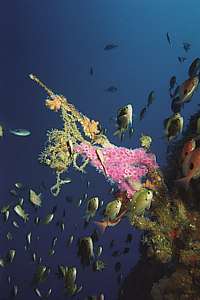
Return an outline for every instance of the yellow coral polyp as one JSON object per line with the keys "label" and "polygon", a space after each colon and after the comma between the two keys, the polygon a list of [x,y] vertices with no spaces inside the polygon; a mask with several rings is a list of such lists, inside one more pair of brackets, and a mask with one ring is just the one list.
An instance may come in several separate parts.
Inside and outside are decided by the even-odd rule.
{"label": "yellow coral polyp", "polygon": [[85,117],[80,121],[82,122],[80,122],[83,127],[84,131],[86,136],[91,137],[89,138],[94,139],[97,134],[99,134],[99,130],[98,125],[99,127],[99,122],[97,122],[86,117]]}
{"label": "yellow coral polyp", "polygon": [[62,100],[60,96],[55,96],[55,98],[53,100],[47,99],[45,102],[46,107],[56,112],[59,110],[60,110],[62,104]]}

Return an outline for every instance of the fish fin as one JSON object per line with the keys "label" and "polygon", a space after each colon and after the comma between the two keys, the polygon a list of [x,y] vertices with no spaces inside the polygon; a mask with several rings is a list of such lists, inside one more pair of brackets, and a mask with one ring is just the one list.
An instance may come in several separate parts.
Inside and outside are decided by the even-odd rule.
{"label": "fish fin", "polygon": [[113,135],[116,136],[118,136],[122,142],[124,134],[122,131],[123,130],[117,129],[119,130],[115,131]]}
{"label": "fish fin", "polygon": [[112,134],[115,136],[121,134],[121,131],[119,130],[116,131]]}
{"label": "fish fin", "polygon": [[89,223],[91,216],[89,213],[85,213],[87,214],[83,217],[87,224],[88,223]]}
{"label": "fish fin", "polygon": [[133,138],[132,137],[135,132],[135,129],[131,126],[129,129],[129,138]]}
{"label": "fish fin", "polygon": [[171,107],[172,111],[175,113],[179,113],[181,110],[182,105],[181,104],[177,102],[177,98],[175,98],[172,100]]}
{"label": "fish fin", "polygon": [[94,223],[98,226],[102,234],[103,234],[108,226],[108,222],[106,221],[95,221]]}
{"label": "fish fin", "polygon": [[186,190],[190,189],[189,188],[190,181],[190,177],[185,177],[181,178],[177,180],[175,180],[175,183],[180,186],[184,188]]}

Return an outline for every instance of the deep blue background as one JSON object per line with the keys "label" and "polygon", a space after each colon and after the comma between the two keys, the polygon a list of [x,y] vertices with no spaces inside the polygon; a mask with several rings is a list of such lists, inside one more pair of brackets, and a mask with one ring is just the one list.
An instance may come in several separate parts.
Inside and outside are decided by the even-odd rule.
{"label": "deep blue background", "polygon": [[[123,142],[124,146],[133,148],[139,146],[138,139],[142,132],[153,136],[152,150],[156,153],[158,161],[163,166],[165,162],[166,142],[160,138],[163,134],[163,119],[170,115],[170,101],[168,93],[168,83],[171,76],[176,75],[179,83],[187,78],[187,70],[190,63],[200,52],[199,29],[200,12],[198,0],[183,1],[137,0],[43,0],[21,1],[1,0],[0,13],[0,85],[1,97],[0,121],[6,130],[0,145],[0,164],[1,168],[0,201],[1,206],[13,199],[9,192],[15,182],[19,180],[36,191],[42,191],[43,205],[37,214],[44,217],[55,204],[59,207],[55,220],[48,226],[35,226],[32,221],[35,215],[28,202],[27,193],[24,194],[25,206],[30,214],[30,222],[24,225],[13,212],[7,225],[1,224],[0,256],[4,256],[8,248],[17,248],[17,253],[15,262],[6,269],[0,269],[0,282],[1,298],[8,297],[10,288],[6,282],[6,275],[10,274],[13,282],[20,286],[18,299],[37,299],[30,286],[35,267],[30,258],[30,253],[24,251],[26,233],[32,230],[33,238],[31,250],[37,251],[45,263],[53,268],[49,280],[41,286],[41,290],[47,291],[48,287],[52,287],[53,291],[51,299],[66,299],[63,295],[63,283],[55,280],[55,269],[58,264],[74,265],[78,268],[77,285],[83,284],[84,288],[80,298],[103,291],[107,300],[116,300],[118,288],[113,264],[120,259],[111,257],[112,250],[117,249],[122,250],[125,246],[124,241],[128,232],[133,232],[133,240],[130,253],[120,258],[124,278],[139,259],[138,244],[140,233],[136,231],[124,220],[116,227],[107,231],[98,242],[104,247],[102,258],[107,265],[103,273],[93,273],[90,268],[83,270],[76,255],[76,242],[78,238],[91,233],[95,227],[92,223],[87,229],[83,231],[83,217],[86,205],[77,208],[75,204],[70,204],[65,201],[65,196],[73,196],[76,201],[87,191],[89,197],[97,195],[105,202],[113,198],[108,192],[110,187],[103,177],[90,167],[84,176],[72,170],[69,175],[74,183],[64,187],[58,198],[53,198],[48,190],[54,183],[55,178],[51,170],[40,165],[38,161],[38,156],[45,142],[47,129],[61,127],[62,123],[58,114],[48,111],[43,104],[47,94],[28,78],[28,74],[32,73],[37,75],[51,88],[57,93],[65,95],[79,110],[93,119],[98,120],[108,129],[108,136],[115,144],[120,145],[119,139],[112,136],[116,126],[108,120],[115,116],[118,108],[129,103],[133,105],[135,111],[134,124],[137,132],[131,140],[127,139]],[[148,92],[153,89],[156,93],[156,99],[141,123],[138,119],[139,110],[146,104]],[[25,138],[15,137],[8,133],[9,128],[26,128],[31,130],[32,136]],[[199,92],[194,95],[192,102],[186,106],[183,112],[186,121],[197,108]],[[181,65],[176,58],[185,54],[182,48],[182,41],[192,42],[192,48],[186,56],[188,61]],[[61,234],[55,223],[60,218],[64,207],[67,212],[65,222],[65,232]],[[51,240],[57,234],[59,238],[54,257],[48,257]],[[71,248],[66,248],[66,240],[72,232],[76,238]],[[104,51],[104,46],[109,43],[117,43],[119,47],[110,51]],[[119,87],[116,93],[108,93],[103,90],[111,85]],[[5,236],[9,229],[14,235],[13,241],[7,241]],[[20,222],[20,229],[13,228],[10,222],[14,219]],[[166,32],[170,33],[172,44],[170,49],[166,39]],[[109,249],[109,244],[112,239],[116,239],[114,249]],[[44,191],[39,185],[44,181],[48,189]],[[94,76],[90,76],[89,72],[91,65],[94,70]],[[92,186],[87,190],[86,183],[89,179]],[[36,236],[40,236],[40,241],[36,241]]]}

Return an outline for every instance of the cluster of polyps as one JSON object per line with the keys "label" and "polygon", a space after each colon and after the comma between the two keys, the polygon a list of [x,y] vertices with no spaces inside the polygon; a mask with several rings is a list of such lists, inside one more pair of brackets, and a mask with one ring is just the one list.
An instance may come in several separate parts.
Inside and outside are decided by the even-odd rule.
{"label": "cluster of polyps", "polygon": [[117,183],[119,189],[123,191],[127,191],[127,195],[131,197],[135,191],[133,187],[127,181],[129,178],[129,182],[140,181],[142,177],[147,174],[149,169],[154,169],[158,167],[155,155],[146,152],[143,148],[133,149],[128,149],[124,147],[119,147],[115,146],[102,148],[98,148],[102,154],[103,160],[99,159],[96,151],[97,147],[85,143],[81,143],[80,145],[76,146],[75,151],[90,160],[90,162],[98,171],[102,171],[107,178],[113,182]]}

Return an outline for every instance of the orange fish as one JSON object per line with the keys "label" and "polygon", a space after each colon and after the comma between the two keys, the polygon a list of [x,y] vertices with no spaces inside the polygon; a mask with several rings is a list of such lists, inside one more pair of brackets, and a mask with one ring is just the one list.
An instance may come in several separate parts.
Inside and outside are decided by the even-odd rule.
{"label": "orange fish", "polygon": [[199,77],[197,76],[187,79],[180,87],[179,90],[179,95],[181,103],[183,103],[189,101],[197,87],[198,87],[199,81]]}
{"label": "orange fish", "polygon": [[200,177],[200,148],[196,148],[196,149],[192,151],[190,156],[187,160],[185,164],[184,174],[186,176],[180,179],[176,180],[176,183],[180,184],[184,186],[186,190],[190,187],[189,186],[191,179],[196,179]]}
{"label": "orange fish", "polygon": [[181,153],[181,163],[183,163],[185,159],[188,155],[189,154],[196,148],[196,141],[193,139],[188,140],[184,145]]}
{"label": "orange fish", "polygon": [[195,76],[195,77],[190,78],[183,82],[181,86],[177,88],[174,95],[173,96],[172,104],[171,105],[172,111],[175,113],[180,111],[183,104],[189,102],[191,99],[198,86],[199,82],[199,76]]}
{"label": "orange fish", "polygon": [[195,139],[191,139],[187,141],[184,145],[182,150],[180,159],[180,163],[182,167],[182,172],[185,177],[188,171],[187,168],[188,170],[188,165],[189,165],[188,163],[191,157],[192,153],[196,147],[196,143]]}

